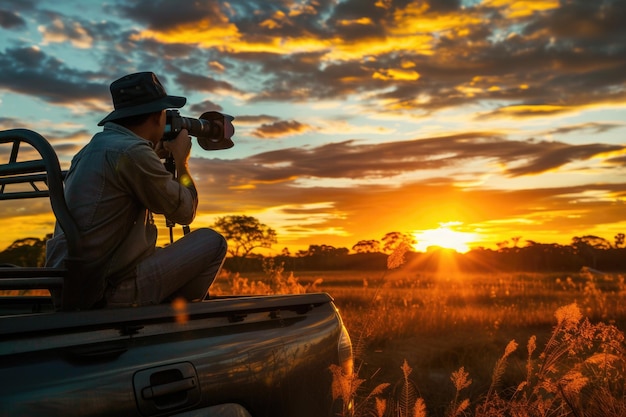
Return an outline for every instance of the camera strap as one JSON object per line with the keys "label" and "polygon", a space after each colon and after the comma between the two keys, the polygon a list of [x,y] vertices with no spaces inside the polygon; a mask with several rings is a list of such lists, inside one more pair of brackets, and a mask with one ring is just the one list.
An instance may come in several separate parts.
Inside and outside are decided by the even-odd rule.
{"label": "camera strap", "polygon": [[[165,159],[164,165],[167,171],[171,173],[174,179],[177,179],[177,173],[174,160],[171,154]],[[175,222],[172,221],[166,217],[166,225],[169,229],[170,240],[170,244],[174,243],[173,230],[175,226]],[[189,225],[182,225],[183,234],[186,235],[191,231]]]}

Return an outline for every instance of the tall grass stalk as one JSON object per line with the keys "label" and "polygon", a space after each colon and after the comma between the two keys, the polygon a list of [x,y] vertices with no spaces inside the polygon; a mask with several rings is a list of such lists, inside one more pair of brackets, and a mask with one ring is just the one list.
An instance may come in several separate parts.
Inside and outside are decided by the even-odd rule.
{"label": "tall grass stalk", "polygon": [[[410,249],[408,243],[404,242],[400,242],[388,257],[387,262],[387,268],[382,274],[368,304],[369,307],[363,316],[364,319],[354,343],[353,348],[354,354],[357,360],[363,358],[366,347],[366,342],[370,334],[372,321],[376,315],[375,313],[377,308],[376,302],[385,283],[388,271],[398,268],[404,264],[406,254]],[[360,364],[358,364],[356,370],[357,373],[361,370]]]}
{"label": "tall grass stalk", "polygon": [[[527,346],[528,355],[525,379],[517,385],[501,387],[502,377],[519,345],[513,340],[508,343],[501,357],[495,362],[491,383],[486,393],[473,400],[461,397],[461,392],[472,384],[469,374],[463,367],[453,373],[450,379],[455,389],[454,397],[445,413],[446,417],[466,416],[483,417],[509,416],[520,417],[626,417],[626,351],[624,347],[624,333],[614,326],[601,323],[592,324],[588,319],[582,317],[579,307],[575,303],[561,308],[556,313],[557,322],[542,352],[536,357],[536,337],[530,337]],[[375,405],[383,402],[389,406],[384,416],[426,416],[426,406],[411,376],[413,370],[404,359],[401,374],[391,393],[385,399],[382,395],[374,400]],[[380,415],[378,407],[375,412],[358,414],[359,416]]]}

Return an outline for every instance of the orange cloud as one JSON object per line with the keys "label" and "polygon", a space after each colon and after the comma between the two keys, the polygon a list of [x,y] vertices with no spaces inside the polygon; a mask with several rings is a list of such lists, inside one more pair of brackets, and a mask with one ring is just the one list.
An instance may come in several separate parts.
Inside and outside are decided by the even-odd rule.
{"label": "orange cloud", "polygon": [[493,7],[501,9],[507,18],[521,18],[529,16],[536,12],[541,12],[558,8],[560,4],[559,0],[484,0],[483,5],[487,7]]}

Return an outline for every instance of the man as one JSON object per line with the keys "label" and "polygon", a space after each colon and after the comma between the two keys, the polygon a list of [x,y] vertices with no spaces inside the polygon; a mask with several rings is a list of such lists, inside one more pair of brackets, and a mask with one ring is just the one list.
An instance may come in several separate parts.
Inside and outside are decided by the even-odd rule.
{"label": "man", "polygon": [[[181,297],[189,301],[203,299],[221,267],[227,250],[226,240],[215,231],[205,228],[195,230],[165,248],[156,248],[157,231],[151,213],[164,214],[168,220],[184,225],[190,224],[194,219],[198,202],[197,192],[188,168],[191,140],[184,128],[173,141],[162,142],[166,121],[166,108],[181,108],[186,102],[186,97],[168,96],[155,74],[147,71],[123,76],[109,86],[115,110],[98,124],[105,127],[73,159],[65,181],[65,199],[81,233],[82,265],[78,291],[81,295],[81,300],[72,300],[82,309],[155,304]],[[53,238],[47,242],[47,266],[61,266],[67,255],[67,245],[62,231],[57,223]],[[160,160],[169,153],[173,157],[178,175],[175,179]]]}

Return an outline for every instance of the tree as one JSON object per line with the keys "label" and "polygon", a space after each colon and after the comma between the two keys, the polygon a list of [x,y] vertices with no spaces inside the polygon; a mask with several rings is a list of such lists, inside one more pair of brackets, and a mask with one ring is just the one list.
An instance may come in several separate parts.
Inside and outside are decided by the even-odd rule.
{"label": "tree", "polygon": [[609,241],[601,237],[593,235],[586,235],[581,237],[575,236],[572,240],[573,246],[576,247],[588,246],[594,249],[603,250],[610,249],[611,245]]}
{"label": "tree", "polygon": [[508,246],[509,242],[506,240],[499,242],[496,243],[497,247],[498,245],[498,250],[500,251],[504,251]]}
{"label": "tree", "polygon": [[308,251],[307,251],[305,256],[343,256],[348,254],[349,250],[346,248],[336,248],[331,245],[321,244],[323,245],[309,245]]}
{"label": "tree", "polygon": [[376,240],[361,240],[355,244],[352,248],[355,252],[360,253],[373,253],[380,252],[380,242]]}
{"label": "tree", "polygon": [[603,238],[593,235],[586,235],[581,237],[575,236],[572,240],[572,245],[576,253],[583,258],[586,262],[590,262],[593,268],[597,268],[598,251],[610,249],[611,247],[610,242]]}
{"label": "tree", "polygon": [[400,244],[404,243],[411,247],[417,243],[414,237],[411,235],[399,232],[389,232],[382,238],[383,246],[383,251],[387,253],[393,252]]}
{"label": "tree", "polygon": [[262,223],[257,219],[253,217],[244,215],[231,215],[218,218],[212,227],[220,232],[226,238],[229,243],[228,252],[231,256],[245,258],[256,248],[271,248],[272,244],[277,243],[276,232],[271,228]]}
{"label": "tree", "polygon": [[0,264],[10,264],[19,266],[40,267],[44,265],[45,259],[46,241],[51,238],[51,233],[42,239],[31,237],[16,240],[3,251],[0,254]]}

